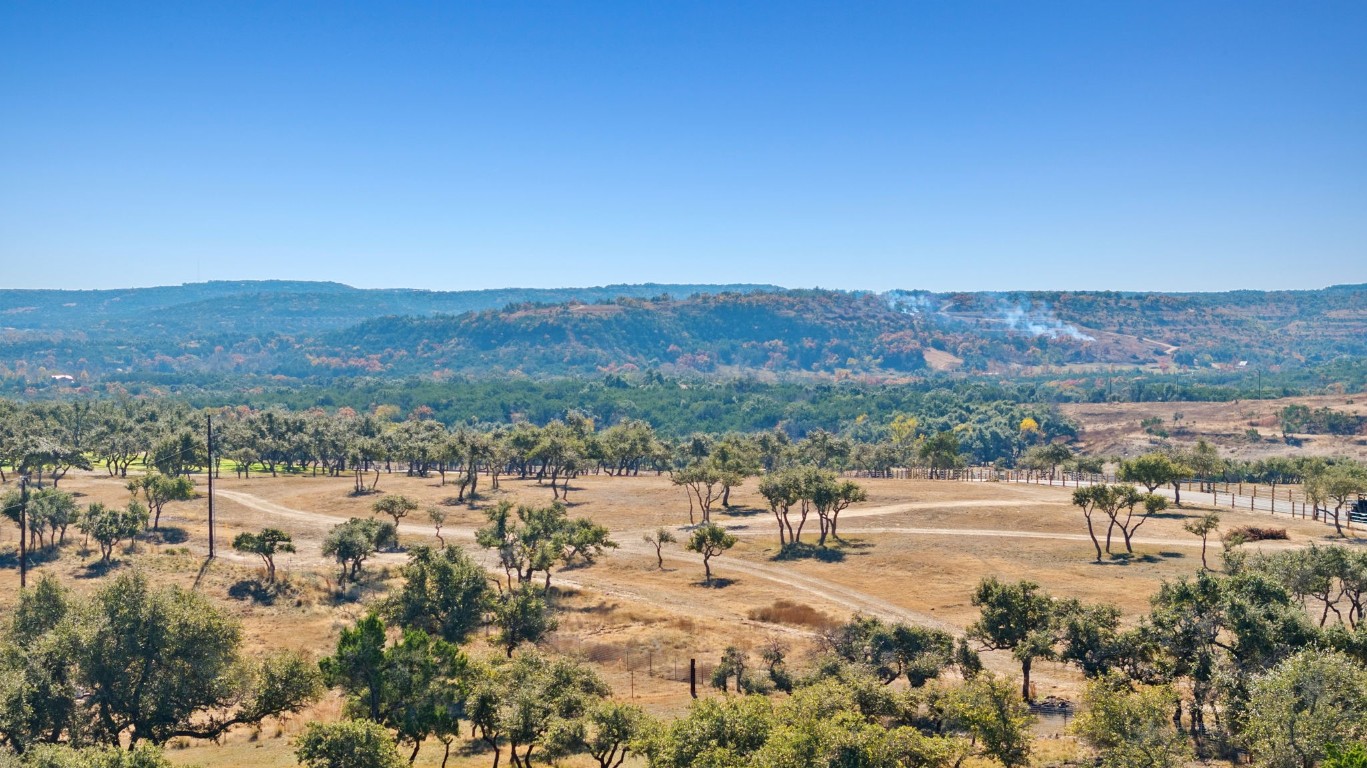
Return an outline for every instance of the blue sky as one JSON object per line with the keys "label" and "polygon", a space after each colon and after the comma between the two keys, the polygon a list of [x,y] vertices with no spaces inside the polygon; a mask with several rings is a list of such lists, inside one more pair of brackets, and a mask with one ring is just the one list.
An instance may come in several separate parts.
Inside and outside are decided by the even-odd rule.
{"label": "blue sky", "polygon": [[261,2],[79,3],[0,0],[0,280],[5,287],[119,287],[220,279],[329,279],[365,287],[465,288],[648,282],[757,282],[838,288],[1211,290],[1318,286],[1367,280],[1367,3],[1026,2],[758,3],[638,2],[320,3]]}

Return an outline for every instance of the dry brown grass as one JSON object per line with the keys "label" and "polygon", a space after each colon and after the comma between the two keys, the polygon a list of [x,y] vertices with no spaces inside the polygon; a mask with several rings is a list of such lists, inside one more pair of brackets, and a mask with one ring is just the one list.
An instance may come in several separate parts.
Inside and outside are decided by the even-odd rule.
{"label": "dry brown grass", "polygon": [[812,628],[818,630],[829,629],[839,624],[830,616],[813,608],[809,605],[798,603],[785,599],[777,599],[769,606],[750,610],[748,616],[751,620],[770,623]]}
{"label": "dry brown grass", "polygon": [[[1200,568],[1199,540],[1180,529],[1187,518],[1204,513],[1200,506],[1173,510],[1141,528],[1134,557],[1093,565],[1086,537],[1080,515],[1070,502],[1071,488],[1003,484],[864,480],[870,498],[841,517],[840,561],[779,560],[775,528],[752,481],[733,493],[734,509],[715,511],[714,519],[741,537],[737,547],[712,561],[715,575],[731,581],[723,588],[701,587],[702,564],[676,546],[666,549],[665,568],[657,567],[654,550],[640,541],[642,532],[688,524],[688,500],[666,477],[587,477],[572,482],[570,513],[606,524],[622,547],[605,555],[597,565],[555,573],[561,607],[560,628],[545,646],[548,651],[582,657],[594,664],[620,698],[631,697],[657,715],[675,716],[689,707],[688,684],[679,678],[692,658],[706,669],[728,645],[753,649],[778,636],[800,664],[820,627],[862,611],[911,620],[921,616],[960,629],[977,617],[968,599],[975,584],[986,576],[1037,581],[1056,595],[1117,604],[1131,619],[1141,612],[1162,580],[1193,574]],[[367,584],[346,601],[335,599],[334,566],[321,556],[320,541],[330,526],[349,517],[368,517],[374,496],[352,498],[350,478],[223,478],[221,489],[277,506],[266,511],[221,496],[218,502],[220,557],[205,567],[205,500],[169,505],[162,522],[187,536],[184,541],[161,545],[139,544],[135,552],[120,556],[120,568],[143,568],[159,582],[180,584],[211,596],[243,624],[248,652],[286,646],[321,657],[331,651],[339,631],[363,615],[389,585],[403,553],[384,553],[367,564]],[[207,765],[293,765],[288,742],[308,718],[336,718],[341,702],[331,698],[283,725],[232,733],[221,745],[195,743],[170,751],[174,761]],[[239,530],[258,530],[270,524],[294,535],[299,552],[279,558],[280,575],[291,583],[287,597],[268,605],[228,597],[234,584],[260,576],[259,559],[236,556],[226,545]],[[478,561],[494,566],[489,554],[473,549],[471,530],[483,522],[483,510],[503,498],[529,503],[549,503],[550,489],[533,481],[505,480],[496,492],[481,478],[481,497],[473,505],[451,506],[444,533],[449,543],[469,547]],[[436,479],[395,475],[381,477],[380,491],[409,494],[423,508],[451,495]],[[84,494],[79,502],[125,503],[128,494],[118,481],[87,473],[63,481],[63,487]],[[92,577],[71,545],[58,560],[38,566],[85,593],[104,581]],[[1039,694],[1076,699],[1081,681],[1071,668],[1041,663],[1036,683]],[[1278,516],[1297,543],[1327,540],[1333,528]],[[405,544],[436,543],[420,511],[401,532]],[[1267,525],[1268,514],[1222,509],[1225,525]],[[988,653],[988,668],[1013,676],[1019,671],[1009,655]],[[488,765],[488,754],[454,756],[455,766]],[[0,588],[0,615],[12,607],[16,590]],[[417,764],[437,765],[441,749],[427,747]],[[0,527],[0,549],[14,546],[13,526]],[[489,652],[483,638],[476,638],[471,653]],[[16,579],[13,571],[0,571],[0,582]]]}

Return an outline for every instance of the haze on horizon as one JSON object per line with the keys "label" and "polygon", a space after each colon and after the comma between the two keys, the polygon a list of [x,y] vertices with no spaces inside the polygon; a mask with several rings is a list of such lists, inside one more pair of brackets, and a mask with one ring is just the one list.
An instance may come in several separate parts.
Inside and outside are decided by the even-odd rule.
{"label": "haze on horizon", "polygon": [[228,279],[326,279],[356,286],[453,290],[642,283],[773,283],[793,287],[956,290],[1099,289],[1169,291],[1310,288],[1367,280],[1367,5],[1352,3],[869,4],[747,3],[712,6],[409,4],[138,5],[67,2],[0,6],[0,256],[6,265],[0,287],[113,288]]}

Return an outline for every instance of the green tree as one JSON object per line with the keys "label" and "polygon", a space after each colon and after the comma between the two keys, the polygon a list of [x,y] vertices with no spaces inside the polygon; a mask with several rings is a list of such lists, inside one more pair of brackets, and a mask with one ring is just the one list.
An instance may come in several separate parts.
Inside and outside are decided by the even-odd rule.
{"label": "green tree", "polygon": [[331,723],[310,722],[297,740],[295,754],[300,764],[309,768],[403,768],[406,764],[398,752],[394,737],[377,723],[360,720]]}
{"label": "green tree", "polygon": [[584,748],[584,719],[610,690],[591,669],[571,660],[546,658],[534,652],[524,652],[503,660],[490,660],[476,675],[467,706],[474,733],[495,752],[494,767],[499,764],[504,745],[508,748],[514,767],[530,768],[535,751],[540,750],[543,759],[552,760]]}
{"label": "green tree", "polygon": [[[16,721],[0,715],[5,740],[14,743],[73,741],[112,745],[148,742],[160,745],[175,737],[215,739],[235,726],[254,723],[300,709],[320,694],[316,667],[297,653],[279,653],[251,661],[240,653],[240,628],[201,595],[174,587],[152,589],[145,576],[135,572],[119,576],[87,600],[76,602],[53,586],[34,598],[42,603],[25,602],[17,632],[0,654],[5,664],[45,668],[45,677],[29,677],[39,688],[28,687],[25,699],[43,702],[39,720]],[[5,682],[0,682],[0,701],[15,701]]]}
{"label": "green tree", "polygon": [[161,748],[147,744],[138,745],[130,749],[124,749],[117,746],[96,746],[78,747],[52,744],[38,746],[24,753],[22,757],[12,764],[5,762],[4,755],[0,753],[0,765],[16,768],[171,768],[174,764],[166,758]]}
{"label": "green tree", "polygon": [[1022,666],[1021,696],[1025,700],[1031,700],[1030,683],[1031,668],[1036,659],[1053,659],[1056,654],[1058,615],[1054,599],[1032,582],[1022,580],[1010,585],[990,576],[979,584],[972,598],[972,604],[981,609],[980,619],[966,629],[966,633],[989,650],[1008,650]]}
{"label": "green tree", "polygon": [[959,437],[953,431],[941,431],[924,440],[918,450],[918,458],[934,471],[941,472],[962,466],[963,462]]}
{"label": "green tree", "polygon": [[695,499],[703,524],[710,523],[711,507],[724,496],[731,486],[740,484],[741,478],[737,475],[726,473],[710,461],[700,460],[671,474],[672,483],[684,487],[688,492],[690,504],[690,524],[695,524],[694,507]]}
{"label": "green tree", "polygon": [[914,689],[936,678],[953,662],[954,638],[943,630],[900,623],[889,624],[875,617],[856,615],[848,623],[822,633],[822,641],[827,651],[846,661],[863,667],[885,684],[890,684],[903,676]]}
{"label": "green tree", "polygon": [[662,548],[664,544],[677,542],[677,539],[673,533],[666,528],[660,527],[654,533],[644,534],[643,539],[654,547],[657,555],[657,567],[663,570],[663,563]]}
{"label": "green tree", "polygon": [[384,496],[372,504],[372,513],[390,516],[393,520],[395,533],[394,541],[396,547],[398,540],[397,532],[403,518],[418,508],[418,504],[404,495],[390,494]]}
{"label": "green tree", "polygon": [[124,509],[109,508],[98,502],[92,503],[81,516],[77,523],[78,529],[98,543],[101,549],[101,561],[106,564],[110,562],[113,550],[119,543],[132,538],[145,529],[148,521],[148,509],[139,502],[131,501]]}
{"label": "green tree", "polygon": [[1025,703],[1014,695],[1009,683],[990,674],[982,674],[949,691],[942,702],[945,720],[951,728],[969,735],[975,752],[998,761],[1007,768],[1029,765],[1032,739],[1030,727],[1034,719]]}
{"label": "green tree", "polygon": [[159,520],[164,507],[168,502],[185,501],[195,498],[194,484],[190,478],[182,476],[170,476],[158,473],[152,473],[131,481],[127,485],[128,490],[135,495],[141,493],[153,516],[153,530],[159,530]]}
{"label": "green tree", "polygon": [[620,768],[636,744],[645,734],[651,725],[649,717],[643,710],[635,705],[605,699],[589,709],[584,718],[585,732],[583,748],[602,768]]}
{"label": "green tree", "polygon": [[1084,710],[1072,726],[1075,733],[1099,754],[1103,768],[1178,768],[1185,765],[1189,752],[1185,737],[1174,728],[1169,717],[1178,699],[1172,690],[1164,686],[1140,686],[1136,692],[1120,677],[1108,677],[1093,681],[1087,688]]}
{"label": "green tree", "polygon": [[343,689],[347,696],[347,710],[350,715],[370,719],[394,731],[399,742],[412,745],[411,762],[415,759],[424,739],[442,732],[455,732],[457,722],[463,715],[469,682],[468,661],[455,645],[433,637],[418,629],[406,629],[397,643],[387,646],[385,626],[380,618],[371,614],[340,635],[336,653],[319,663],[327,684]]}
{"label": "green tree", "polygon": [[702,556],[705,568],[705,583],[711,585],[712,580],[710,568],[710,560],[733,547],[738,541],[737,537],[728,533],[721,527],[712,523],[705,523],[694,530],[684,547],[689,551],[696,552]]}
{"label": "green tree", "polygon": [[489,579],[483,568],[461,549],[452,547],[435,550],[423,545],[410,549],[408,563],[403,567],[404,585],[385,602],[383,613],[401,627],[420,629],[451,643],[462,644],[480,624],[491,599]]}
{"label": "green tree", "polygon": [[364,561],[384,547],[396,544],[397,538],[393,524],[370,519],[353,518],[332,528],[324,540],[322,552],[324,556],[334,558],[340,567],[339,585],[349,580],[354,581],[359,575]]}
{"label": "green tree", "polygon": [[276,573],[275,557],[279,552],[292,553],[296,551],[289,534],[274,528],[267,528],[258,533],[242,532],[233,539],[233,546],[236,551],[246,554],[254,554],[262,558],[267,570],[267,583],[271,584],[275,583]]}
{"label": "green tree", "polygon": [[46,545],[50,547],[64,543],[66,530],[78,516],[78,508],[71,494],[53,488],[37,490],[31,494],[26,516],[30,532],[42,546],[44,533],[48,537]]}
{"label": "green tree", "polygon": [[1038,472],[1048,472],[1052,482],[1059,467],[1073,459],[1072,451],[1065,445],[1061,443],[1049,443],[1049,444],[1033,446],[1024,451],[1017,463],[1019,467]]}
{"label": "green tree", "polygon": [[514,589],[505,591],[494,600],[492,614],[492,623],[498,630],[495,640],[496,645],[503,648],[510,658],[517,646],[524,642],[537,643],[558,626],[545,594],[536,590],[532,585],[523,583]]}
{"label": "green tree", "polygon": [[1183,524],[1184,530],[1201,538],[1202,542],[1202,548],[1201,555],[1203,568],[1209,570],[1207,559],[1208,536],[1218,530],[1221,516],[1212,512],[1195,519],[1189,520]]}
{"label": "green tree", "polygon": [[1325,758],[1330,747],[1360,742],[1367,738],[1367,668],[1337,651],[1308,649],[1295,654],[1252,682],[1244,736],[1259,764],[1273,768],[1311,768]]}
{"label": "green tree", "polygon": [[1180,507],[1180,482],[1193,474],[1191,468],[1181,463],[1163,452],[1151,452],[1137,457],[1131,460],[1121,461],[1117,478],[1125,482],[1134,482],[1144,486],[1151,495],[1160,486],[1172,484],[1178,490],[1175,499]]}

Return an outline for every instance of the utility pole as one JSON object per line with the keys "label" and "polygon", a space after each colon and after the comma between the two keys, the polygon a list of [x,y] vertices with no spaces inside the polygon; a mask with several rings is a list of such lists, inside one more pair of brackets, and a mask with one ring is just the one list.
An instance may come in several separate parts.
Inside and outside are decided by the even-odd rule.
{"label": "utility pole", "polygon": [[28,483],[28,477],[22,474],[20,478],[19,527],[19,561],[20,583],[21,590],[26,587],[27,561],[27,506],[29,498]]}
{"label": "utility pole", "polygon": [[211,415],[206,414],[206,443],[208,483],[208,559],[213,559],[215,555],[214,496],[213,486],[214,482],[213,437],[212,419]]}

